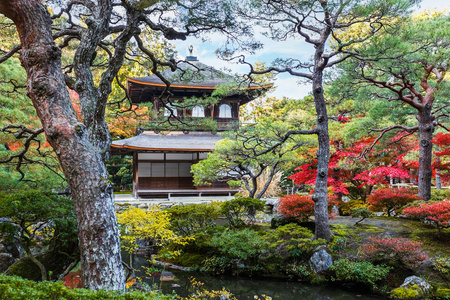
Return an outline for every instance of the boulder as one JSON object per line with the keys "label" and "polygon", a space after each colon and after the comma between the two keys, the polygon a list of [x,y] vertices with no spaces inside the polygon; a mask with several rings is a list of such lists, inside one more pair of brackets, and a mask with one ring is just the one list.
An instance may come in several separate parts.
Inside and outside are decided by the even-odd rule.
{"label": "boulder", "polygon": [[322,249],[314,253],[310,259],[310,266],[313,271],[317,274],[318,274],[327,270],[333,265],[332,259],[331,255],[327,253],[324,249]]}
{"label": "boulder", "polygon": [[426,298],[426,295],[431,291],[431,285],[423,279],[419,277],[415,276],[410,276],[405,279],[403,284],[398,288],[392,290],[391,294],[394,299],[421,299]]}
{"label": "boulder", "polygon": [[174,280],[174,274],[171,272],[167,271],[163,271],[161,272],[160,281],[170,281]]}

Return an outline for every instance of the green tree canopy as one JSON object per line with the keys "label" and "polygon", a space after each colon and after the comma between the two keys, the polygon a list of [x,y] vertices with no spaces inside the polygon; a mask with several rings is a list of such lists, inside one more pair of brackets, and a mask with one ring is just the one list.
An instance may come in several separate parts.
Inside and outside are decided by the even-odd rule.
{"label": "green tree canopy", "polygon": [[[216,148],[214,152],[209,154],[207,159],[201,161],[192,167],[195,185],[203,185],[213,181],[222,180],[237,180],[242,182],[243,186],[248,192],[250,197],[261,198],[265,193],[276,173],[282,171],[282,166],[286,167],[295,160],[295,153],[301,147],[309,144],[308,139],[302,139],[287,134],[292,130],[292,126],[282,121],[276,121],[271,118],[263,118],[255,125],[251,125],[236,131],[226,133],[224,139],[216,143]],[[266,170],[269,174],[266,181],[262,183],[262,187],[258,185],[258,179]],[[276,147],[269,151],[267,150],[278,144],[281,146]]]}
{"label": "green tree canopy", "polygon": [[[402,131],[405,136],[410,135],[415,132],[419,132],[420,145],[419,158],[419,184],[420,194],[424,200],[430,199],[431,179],[432,173],[431,169],[432,149],[431,142],[435,128],[449,129],[447,125],[450,117],[450,109],[448,103],[450,92],[450,83],[447,77],[450,53],[450,16],[442,13],[433,16],[413,16],[396,31],[387,29],[383,34],[376,37],[358,47],[358,55],[349,59],[345,63],[340,65],[340,77],[337,83],[340,87],[341,93],[346,93],[359,101],[369,101],[373,102],[369,115],[375,122],[371,125],[379,125],[373,131],[380,132],[380,138],[389,131],[396,130]],[[376,139],[373,145],[380,139]]]}

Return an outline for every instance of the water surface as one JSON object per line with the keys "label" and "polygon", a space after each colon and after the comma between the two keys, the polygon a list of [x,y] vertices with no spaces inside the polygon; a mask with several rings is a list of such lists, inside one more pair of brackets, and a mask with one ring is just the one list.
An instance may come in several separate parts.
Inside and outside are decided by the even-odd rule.
{"label": "water surface", "polygon": [[283,280],[264,278],[257,278],[226,276],[210,276],[206,274],[190,272],[172,271],[173,279],[166,281],[160,281],[160,276],[147,276],[139,266],[148,266],[147,260],[143,257],[137,257],[135,260],[135,267],[142,270],[136,274],[150,285],[156,284],[164,293],[169,294],[174,292],[178,295],[186,297],[193,293],[192,285],[189,279],[192,278],[205,284],[201,287],[207,290],[222,290],[223,287],[230,292],[239,300],[254,299],[255,295],[265,295],[269,296],[273,299],[286,300],[350,300],[354,299],[365,300],[383,300],[388,298],[369,294],[371,292],[357,291],[352,291],[321,285],[311,285],[306,283],[293,280]]}

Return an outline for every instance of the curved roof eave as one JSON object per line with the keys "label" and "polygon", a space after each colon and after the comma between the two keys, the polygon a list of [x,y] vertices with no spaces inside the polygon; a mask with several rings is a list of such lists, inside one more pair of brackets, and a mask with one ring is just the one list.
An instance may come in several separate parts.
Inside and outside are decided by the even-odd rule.
{"label": "curved roof eave", "polygon": [[[192,85],[186,85],[172,84],[171,83],[170,88],[181,88],[202,89],[209,89],[214,90],[218,88],[218,86],[212,86]],[[162,87],[166,87],[166,84],[162,83],[155,83],[146,81],[142,81],[138,80],[135,78],[127,77],[127,81],[140,84],[149,86]],[[244,88],[245,89],[265,89],[273,87],[274,83],[268,83],[270,84],[260,85],[256,85]]]}
{"label": "curved roof eave", "polygon": [[137,150],[146,151],[174,151],[193,152],[211,152],[215,149],[197,149],[177,148],[154,148],[144,147],[140,147],[125,145],[116,145],[112,144],[111,146],[112,148],[123,149]]}

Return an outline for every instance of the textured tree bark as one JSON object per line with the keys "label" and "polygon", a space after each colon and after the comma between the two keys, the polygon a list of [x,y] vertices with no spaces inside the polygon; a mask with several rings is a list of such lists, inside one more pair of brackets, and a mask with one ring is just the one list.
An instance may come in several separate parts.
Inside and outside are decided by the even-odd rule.
{"label": "textured tree bark", "polygon": [[329,145],[328,122],[326,106],[323,94],[321,71],[319,74],[315,74],[313,82],[313,93],[316,107],[318,136],[319,149],[317,155],[318,160],[315,193],[313,198],[315,205],[314,204],[315,227],[315,239],[321,238],[329,241],[331,235],[329,227],[328,212],[327,187],[329,156]]}
{"label": "textured tree bark", "polygon": [[431,165],[432,163],[432,145],[431,141],[433,137],[434,128],[433,121],[433,117],[431,113],[432,106],[430,102],[424,104],[418,115],[419,131],[420,142],[419,159],[419,174],[418,178],[419,196],[421,196],[424,201],[430,200],[431,196],[431,191],[432,169]]}
{"label": "textured tree bark", "polygon": [[[79,244],[81,252],[82,274],[83,286],[90,289],[106,289],[123,290],[125,286],[124,272],[121,262],[119,233],[113,205],[112,188],[108,182],[105,164],[102,156],[105,150],[98,147],[106,141],[94,141],[99,137],[86,129],[85,125],[78,121],[71,104],[61,69],[61,51],[53,42],[50,16],[39,0],[1,0],[0,5],[0,12],[14,21],[20,37],[22,49],[21,61],[27,73],[27,92],[33,103],[44,128],[48,141],[54,149],[71,188],[78,224]],[[105,139],[104,135],[99,139]]]}
{"label": "textured tree bark", "polygon": [[323,55],[326,38],[323,38],[324,42],[320,46],[316,44],[315,61],[315,68],[313,74],[313,93],[317,117],[318,142],[319,146],[317,154],[318,161],[316,178],[315,193],[313,197],[314,202],[315,230],[315,238],[317,239],[322,238],[329,242],[331,235],[329,226],[328,211],[327,189],[329,158],[329,145],[328,122],[328,118],[326,105],[323,92],[323,70],[326,64],[324,64],[322,56]]}

